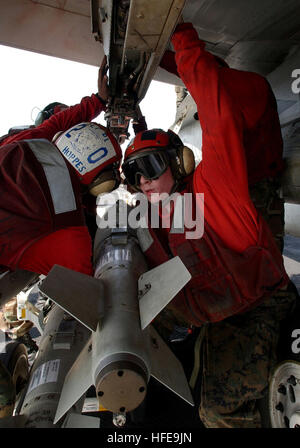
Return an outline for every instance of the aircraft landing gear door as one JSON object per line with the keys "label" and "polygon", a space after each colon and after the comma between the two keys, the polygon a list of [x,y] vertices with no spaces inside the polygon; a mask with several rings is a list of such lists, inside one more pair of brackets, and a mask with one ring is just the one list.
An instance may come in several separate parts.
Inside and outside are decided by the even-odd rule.
{"label": "aircraft landing gear door", "polygon": [[103,43],[104,52],[107,56],[109,68],[109,84],[110,96],[107,111],[105,117],[108,123],[108,127],[121,143],[129,137],[128,128],[130,121],[136,119],[136,107],[145,95],[162,57],[185,4],[185,0],[91,0],[93,32],[95,37]]}

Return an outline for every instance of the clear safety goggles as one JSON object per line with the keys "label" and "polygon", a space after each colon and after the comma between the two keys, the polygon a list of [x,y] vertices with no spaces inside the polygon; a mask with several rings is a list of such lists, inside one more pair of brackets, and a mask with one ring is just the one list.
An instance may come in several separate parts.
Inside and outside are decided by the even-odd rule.
{"label": "clear safety goggles", "polygon": [[130,159],[123,163],[122,168],[124,174],[128,183],[132,186],[139,186],[141,176],[142,176],[149,180],[154,180],[159,178],[167,169],[169,164],[167,155],[164,153],[156,151],[142,156]]}

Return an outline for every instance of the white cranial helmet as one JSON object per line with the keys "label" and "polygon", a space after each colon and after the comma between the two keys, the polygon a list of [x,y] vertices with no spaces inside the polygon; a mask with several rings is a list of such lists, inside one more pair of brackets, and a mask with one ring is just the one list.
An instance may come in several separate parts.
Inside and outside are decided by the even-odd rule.
{"label": "white cranial helmet", "polygon": [[90,184],[98,175],[110,165],[114,164],[119,167],[122,156],[122,152],[120,147],[113,135],[104,127],[99,124],[87,122],[78,124],[64,132],[58,134],[54,137],[53,142],[65,158],[72,166],[75,170],[81,182],[86,185]]}

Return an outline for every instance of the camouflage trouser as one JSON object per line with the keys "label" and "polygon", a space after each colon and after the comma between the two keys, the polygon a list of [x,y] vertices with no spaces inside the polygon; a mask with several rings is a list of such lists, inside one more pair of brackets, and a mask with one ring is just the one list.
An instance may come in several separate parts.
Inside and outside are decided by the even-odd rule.
{"label": "camouflage trouser", "polygon": [[[206,427],[217,428],[250,428],[261,427],[261,419],[257,407],[257,400],[263,398],[267,391],[271,369],[275,366],[277,359],[278,338],[280,331],[280,323],[292,309],[295,303],[296,294],[293,287],[288,290],[281,290],[255,308],[243,314],[234,316],[218,323],[209,324],[202,327],[195,345],[195,363],[194,372],[200,373],[200,404],[199,411],[200,419]],[[192,388],[195,383],[196,375],[192,374],[190,382]]]}
{"label": "camouflage trouser", "polygon": [[249,187],[250,197],[256,208],[261,214],[267,223],[272,233],[280,251],[282,254],[284,243],[284,200],[280,198],[278,191],[279,191],[280,181],[279,179],[264,179]]}
{"label": "camouflage trouser", "polygon": [[5,366],[0,359],[0,418],[12,415],[16,396],[15,387],[13,383],[12,378],[9,372]]}

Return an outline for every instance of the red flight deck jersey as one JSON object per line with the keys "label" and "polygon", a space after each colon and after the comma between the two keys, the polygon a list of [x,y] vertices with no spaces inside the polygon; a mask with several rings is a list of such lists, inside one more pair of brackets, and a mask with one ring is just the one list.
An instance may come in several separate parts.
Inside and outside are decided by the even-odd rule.
{"label": "red flight deck jersey", "polygon": [[[150,234],[140,243],[151,266],[157,265],[167,260],[171,254],[165,250],[167,241],[169,251],[174,256],[179,255],[193,277],[183,290],[171,302],[170,307],[184,317],[186,322],[198,326],[205,322],[214,322],[222,320],[234,314],[243,312],[258,303],[277,289],[287,284],[288,278],[283,265],[283,260],[269,229],[262,217],[257,212],[249,196],[244,140],[245,119],[241,110],[226,83],[220,68],[213,55],[205,51],[204,44],[190,24],[178,25],[172,39],[175,50],[178,73],[197,104],[200,123],[203,131],[202,160],[193,174],[187,178],[185,188],[180,193],[192,193],[197,203],[196,193],[204,193],[204,232],[203,237],[196,239],[186,238],[187,229],[182,233],[173,233],[166,229],[149,229]],[[199,203],[200,210],[203,204]]]}
{"label": "red flight deck jersey", "polygon": [[23,131],[4,140],[0,147],[0,186],[1,190],[0,203],[0,265],[13,270],[20,268],[46,275],[55,263],[88,274],[92,274],[91,251],[91,240],[85,222],[82,208],[80,182],[73,169],[50,141],[57,132],[66,130],[80,122],[93,120],[105,107],[101,101],[95,94],[91,96],[83,98],[80,104],[71,107],[52,116],[38,127]]}
{"label": "red flight deck jersey", "polygon": [[[277,110],[277,103],[271,88],[267,80],[262,76],[256,73],[234,69],[224,66],[221,67],[217,60],[213,57],[217,65],[219,65],[220,77],[223,86],[230,95],[234,104],[235,109],[240,111],[243,121],[243,141],[246,155],[248,179],[250,185],[269,177],[275,177],[281,174],[284,168],[284,162],[282,157],[283,151],[283,144],[280,123]],[[161,67],[174,74],[179,76],[175,59],[175,53],[171,51],[166,51],[160,63]],[[192,24],[185,23],[178,26],[178,29],[193,31]],[[206,111],[203,110],[204,105],[199,103],[197,107],[202,109],[204,113],[209,113],[209,109]],[[205,51],[201,57],[207,58],[209,53]],[[186,67],[187,70],[191,71],[193,67]],[[206,78],[205,83],[209,82]]]}

